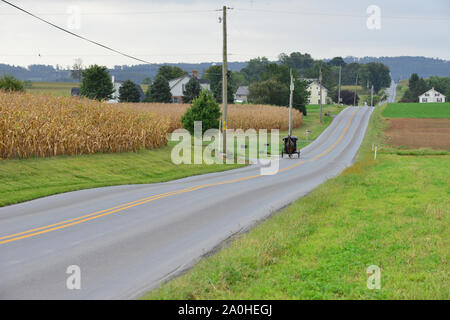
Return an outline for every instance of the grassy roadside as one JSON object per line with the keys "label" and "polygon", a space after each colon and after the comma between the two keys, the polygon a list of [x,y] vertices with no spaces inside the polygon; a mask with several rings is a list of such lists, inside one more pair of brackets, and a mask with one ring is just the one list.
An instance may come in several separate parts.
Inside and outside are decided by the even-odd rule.
{"label": "grassy roadside", "polygon": [[[34,199],[45,196],[71,191],[98,187],[129,184],[136,184],[162,182],[190,176],[233,169],[243,165],[175,165],[170,160],[171,148],[175,143],[171,143],[168,147],[152,150],[114,154],[99,154],[79,156],[61,156],[49,158],[38,158],[15,160],[0,160],[0,206],[8,205]],[[305,126],[294,131],[300,138],[306,129],[313,131],[309,139],[314,139],[329,125],[331,118],[327,117],[322,125],[319,121],[319,114],[312,110],[309,116],[305,118]],[[281,136],[288,133],[282,131]],[[333,109],[333,114],[338,111]]]}
{"label": "grassy roadside", "polygon": [[176,165],[171,162],[170,156],[171,146],[158,149],[114,154],[99,154],[79,156],[62,156],[50,158],[37,158],[18,160],[0,160],[0,207],[58,193],[105,186],[162,182],[190,176],[232,169],[240,165]]}
{"label": "grassy roadside", "polygon": [[405,80],[403,80],[399,81],[399,82],[396,89],[396,96],[395,101],[396,103],[400,101],[403,97],[406,91],[408,90],[409,86],[409,80],[407,79]]}
{"label": "grassy roadside", "polygon": [[[450,299],[448,271],[449,251],[449,193],[450,158],[446,156],[400,156],[393,154],[380,154],[374,161],[370,145],[382,142],[382,131],[386,125],[381,116],[382,108],[378,108],[373,114],[370,125],[355,164],[339,176],[326,182],[309,195],[295,202],[289,207],[231,243],[229,247],[202,261],[188,273],[166,284],[145,296],[144,299]],[[381,268],[381,290],[368,290],[366,268],[374,264]]]}

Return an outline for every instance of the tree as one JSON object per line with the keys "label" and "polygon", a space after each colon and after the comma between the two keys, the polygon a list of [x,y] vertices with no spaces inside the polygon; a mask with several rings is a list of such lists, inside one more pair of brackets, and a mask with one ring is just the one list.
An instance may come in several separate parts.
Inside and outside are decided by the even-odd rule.
{"label": "tree", "polygon": [[168,103],[172,102],[172,97],[168,80],[164,77],[160,75],[158,75],[154,80],[151,86],[148,88],[145,101],[149,102],[153,102]]}
{"label": "tree", "polygon": [[24,92],[25,90],[24,83],[21,81],[12,76],[8,75],[7,75],[2,78],[0,78],[0,90],[2,91],[13,92],[11,91]]}
{"label": "tree", "polygon": [[413,73],[415,74],[412,74],[409,80],[409,88],[405,91],[404,95],[401,100],[401,102],[419,102],[419,96],[427,91],[432,87],[429,87],[424,79],[419,77],[417,73]]}
{"label": "tree", "polygon": [[126,80],[122,85],[119,90],[119,101],[122,102],[140,102],[141,98],[141,93],[136,84],[130,80]]}
{"label": "tree", "polygon": [[428,88],[433,88],[433,87],[438,91],[443,94],[448,98],[446,99],[450,99],[450,77],[442,77],[432,76],[426,80],[426,85],[427,83]]}
{"label": "tree", "polygon": [[[222,80],[222,65],[215,65],[208,68],[204,73],[203,78],[210,80],[210,84],[211,90],[217,102],[222,103],[222,90],[223,92],[222,85],[223,81]],[[234,80],[237,79],[232,77],[232,71],[228,70],[227,76],[227,99],[228,103],[234,103],[234,94],[237,88]]]}
{"label": "tree", "polygon": [[356,80],[356,77],[359,72],[360,64],[356,63],[352,63],[345,65],[342,69],[342,84],[345,85],[354,85]]}
{"label": "tree", "polygon": [[306,54],[303,54],[299,52],[293,52],[289,55],[285,54],[284,53],[280,54],[279,59],[281,63],[282,64],[287,66],[290,68],[296,69],[300,72],[302,73],[313,65],[314,61],[310,54],[304,53]]}
{"label": "tree", "polygon": [[391,82],[390,71],[388,67],[381,63],[367,63],[369,64],[364,64],[360,66],[360,70],[359,70],[361,82],[364,87],[368,82],[370,87],[373,84],[375,92],[378,92],[381,88],[385,88],[389,87]]}
{"label": "tree", "polygon": [[76,58],[72,67],[71,74],[72,77],[80,82],[82,77],[82,73],[83,69],[82,60],[81,58]]}
{"label": "tree", "polygon": [[105,66],[92,65],[88,68],[82,72],[82,80],[80,88],[80,95],[93,99],[100,100],[111,99],[114,92],[114,87],[109,74]]}
{"label": "tree", "polygon": [[256,104],[265,104],[282,106],[286,106],[286,100],[288,93],[288,88],[277,80],[273,78],[264,81],[252,83],[249,87],[249,101]]}
{"label": "tree", "polygon": [[329,61],[329,63],[330,65],[338,67],[340,66],[344,67],[346,64],[342,57],[336,57]]}
{"label": "tree", "polygon": [[293,95],[293,107],[303,113],[304,116],[307,116],[307,112],[306,105],[307,105],[309,101],[310,93],[307,89],[309,84],[305,81],[301,80],[295,80],[294,83],[294,87],[295,87]]}
{"label": "tree", "polygon": [[305,72],[305,77],[310,78],[319,79],[320,71],[321,69],[322,73],[322,84],[330,93],[334,92],[337,86],[338,80],[338,72],[336,68],[328,64],[321,61],[316,61],[314,65]]}
{"label": "tree", "polygon": [[174,66],[161,66],[159,69],[157,74],[155,78],[158,76],[162,76],[169,81],[176,78],[180,77],[184,75],[187,75],[187,72],[178,67]]}
{"label": "tree", "polygon": [[202,121],[202,135],[206,130],[219,127],[219,120],[221,116],[220,106],[215,100],[212,94],[207,90],[202,90],[199,97],[193,101],[192,105],[188,108],[183,116],[182,115],[181,121],[184,129],[188,130],[193,136],[194,132],[194,121]]}
{"label": "tree", "polygon": [[[341,95],[342,103],[345,105],[353,105],[354,101],[354,97],[355,91],[343,90],[341,91]],[[338,99],[338,95],[337,91],[334,95],[334,100],[336,103]],[[358,104],[360,98],[356,93],[356,104]]]}
{"label": "tree", "polygon": [[[261,75],[262,81],[253,83],[249,87],[249,100],[254,103],[275,105],[282,106],[289,106],[290,86],[290,67],[283,65],[279,65],[274,63],[266,66],[266,70]],[[306,105],[308,102],[310,93],[307,89],[308,85],[306,81],[298,80],[298,74],[297,70],[293,70],[294,82],[293,107],[301,111],[306,116]]]}
{"label": "tree", "polygon": [[151,85],[152,81],[149,77],[146,77],[143,81],[142,79],[142,84],[144,84]]}
{"label": "tree", "polygon": [[200,95],[201,89],[200,83],[198,79],[194,77],[192,77],[187,84],[186,83],[185,89],[183,92],[183,103],[190,103]]}
{"label": "tree", "polygon": [[255,82],[260,80],[260,74],[264,71],[266,66],[270,63],[268,59],[265,57],[257,57],[259,58],[252,59],[248,62],[247,66],[241,70],[241,72],[245,77],[248,83],[250,83]]}
{"label": "tree", "polygon": [[[274,100],[269,104],[274,104],[284,106],[289,106],[290,86],[290,81],[291,83],[290,74],[291,68],[286,65],[282,65],[275,63],[271,63],[265,66],[265,70],[260,77],[261,79],[266,80],[273,79],[282,86],[283,90],[283,97],[281,101],[276,102]],[[299,80],[299,71],[296,69],[292,69],[293,76],[294,80],[293,105],[294,108],[300,110],[306,116],[306,104],[308,103],[310,94],[308,90],[308,83],[303,80]]]}
{"label": "tree", "polygon": [[222,66],[220,65],[212,65],[214,66],[210,66],[207,70],[205,70],[203,74],[203,78],[206,79],[210,80],[211,90],[214,91],[213,88],[217,87],[220,81],[221,83],[222,79]]}

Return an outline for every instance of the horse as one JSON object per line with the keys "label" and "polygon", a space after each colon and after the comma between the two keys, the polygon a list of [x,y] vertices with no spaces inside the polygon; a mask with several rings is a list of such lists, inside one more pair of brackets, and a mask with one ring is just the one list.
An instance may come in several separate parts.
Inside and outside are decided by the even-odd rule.
{"label": "horse", "polygon": [[292,154],[296,152],[295,148],[295,144],[290,135],[289,135],[285,144],[286,151],[290,159],[291,157],[292,159]]}

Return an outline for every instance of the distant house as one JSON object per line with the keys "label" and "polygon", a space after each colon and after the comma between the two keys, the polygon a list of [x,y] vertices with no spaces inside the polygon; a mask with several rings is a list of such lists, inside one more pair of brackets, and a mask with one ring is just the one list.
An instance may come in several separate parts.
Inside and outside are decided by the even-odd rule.
{"label": "distant house", "polygon": [[[307,89],[310,93],[309,104],[320,104],[320,85],[318,80],[314,79],[303,79],[305,80],[309,82],[310,82]],[[328,89],[326,89],[322,84],[322,104],[326,104],[328,100]]]}
{"label": "distant house", "polygon": [[432,103],[432,102],[436,103],[441,103],[445,102],[446,96],[445,96],[437,91],[433,88],[420,96],[419,97],[419,102],[422,103]]}
{"label": "distant house", "polygon": [[247,103],[248,101],[249,91],[249,87],[247,86],[239,86],[234,96],[234,102],[237,103]]}
{"label": "distant house", "polygon": [[202,90],[205,89],[210,90],[210,80],[206,79],[198,79],[198,70],[194,70],[192,76],[188,75],[183,76],[169,81],[170,91],[171,89],[172,101],[174,103],[183,103],[183,94],[186,85],[192,77],[193,77],[199,80],[200,85]]}
{"label": "distant house", "polygon": [[[112,76],[111,79],[112,82],[114,87],[114,92],[111,99],[106,102],[111,103],[118,103],[119,101],[120,92],[119,91],[123,83],[123,81],[116,81],[114,76]],[[140,85],[136,84],[138,85],[136,85],[140,93],[141,99],[139,100],[143,101],[145,99],[145,95]]]}

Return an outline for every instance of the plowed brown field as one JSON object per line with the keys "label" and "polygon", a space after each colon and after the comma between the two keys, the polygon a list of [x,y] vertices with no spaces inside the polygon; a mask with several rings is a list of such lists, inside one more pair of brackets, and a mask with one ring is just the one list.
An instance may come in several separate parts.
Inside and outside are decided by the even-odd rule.
{"label": "plowed brown field", "polygon": [[390,119],[388,120],[390,124],[386,132],[386,139],[389,144],[397,147],[401,146],[413,149],[421,148],[444,149],[450,149],[450,119],[400,119]]}

